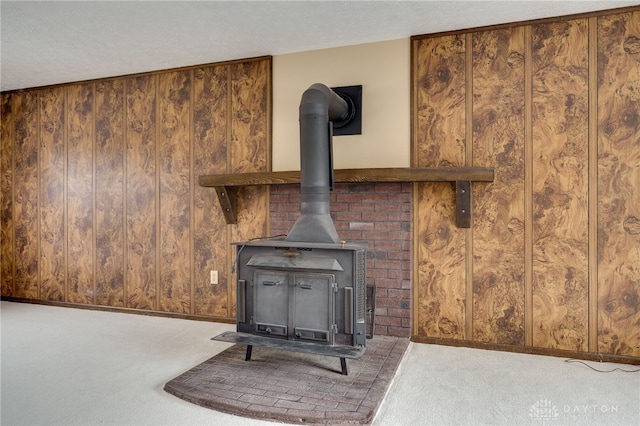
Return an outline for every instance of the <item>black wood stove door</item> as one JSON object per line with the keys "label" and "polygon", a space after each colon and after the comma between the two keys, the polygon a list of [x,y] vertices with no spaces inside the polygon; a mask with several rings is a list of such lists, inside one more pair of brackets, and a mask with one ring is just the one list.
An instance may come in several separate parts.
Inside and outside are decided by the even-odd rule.
{"label": "black wood stove door", "polygon": [[273,336],[284,337],[288,337],[288,325],[289,321],[288,317],[289,299],[289,274],[285,272],[278,272],[257,270],[254,274],[254,309],[253,314],[256,333],[265,334]]}
{"label": "black wood stove door", "polygon": [[333,344],[334,326],[335,295],[337,288],[334,275],[329,274],[292,274],[293,294],[293,317],[294,337],[298,339]]}
{"label": "black wood stove door", "polygon": [[334,275],[318,273],[295,273],[286,271],[258,270],[254,271],[254,296],[253,317],[255,333],[294,340],[309,341],[330,344],[334,344],[335,320],[335,296],[337,289]]}

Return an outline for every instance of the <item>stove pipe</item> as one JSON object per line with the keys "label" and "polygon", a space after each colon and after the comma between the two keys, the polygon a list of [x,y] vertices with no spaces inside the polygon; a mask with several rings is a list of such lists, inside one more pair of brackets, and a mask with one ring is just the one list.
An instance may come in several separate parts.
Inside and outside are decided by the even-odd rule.
{"label": "stove pipe", "polygon": [[290,241],[305,242],[338,243],[339,239],[336,229],[330,216],[329,195],[333,187],[332,132],[332,121],[345,119],[348,114],[348,106],[346,101],[325,85],[317,83],[311,86],[303,93],[299,109],[300,133],[300,156],[301,214],[284,240]]}

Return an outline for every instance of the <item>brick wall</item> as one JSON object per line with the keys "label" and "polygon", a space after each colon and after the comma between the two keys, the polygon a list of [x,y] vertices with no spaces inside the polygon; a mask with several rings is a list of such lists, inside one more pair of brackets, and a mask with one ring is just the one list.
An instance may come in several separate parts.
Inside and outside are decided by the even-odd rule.
{"label": "brick wall", "polygon": [[[367,286],[376,285],[376,307],[375,334],[406,337],[410,337],[411,327],[411,279],[412,215],[411,211],[412,187],[410,183],[355,183],[351,184],[336,184],[330,198],[331,214],[340,238],[350,243],[359,243],[367,246]],[[299,215],[300,207],[300,192],[299,185],[272,185],[270,195],[270,235],[286,234],[291,228]]]}

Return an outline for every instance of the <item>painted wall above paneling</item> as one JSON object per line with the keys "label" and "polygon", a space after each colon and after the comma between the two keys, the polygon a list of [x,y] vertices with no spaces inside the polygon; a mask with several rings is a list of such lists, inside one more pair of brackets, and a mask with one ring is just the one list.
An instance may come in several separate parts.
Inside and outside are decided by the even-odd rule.
{"label": "painted wall above paneling", "polygon": [[275,56],[273,60],[273,171],[300,170],[298,109],[303,92],[314,83],[323,83],[330,87],[362,85],[363,114],[362,135],[338,136],[333,138],[334,168],[365,168],[408,167],[410,155],[410,46],[409,39],[398,40]]}

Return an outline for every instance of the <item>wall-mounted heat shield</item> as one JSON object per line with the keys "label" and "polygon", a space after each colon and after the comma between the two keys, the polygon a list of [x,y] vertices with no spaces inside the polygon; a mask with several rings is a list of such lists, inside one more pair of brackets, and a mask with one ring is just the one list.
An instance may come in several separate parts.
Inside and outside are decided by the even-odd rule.
{"label": "wall-mounted heat shield", "polygon": [[347,102],[348,110],[346,117],[341,120],[333,120],[333,136],[348,135],[357,135],[362,134],[362,85],[353,85],[355,86],[334,87],[330,89]]}

